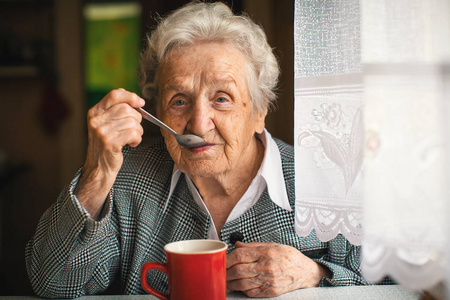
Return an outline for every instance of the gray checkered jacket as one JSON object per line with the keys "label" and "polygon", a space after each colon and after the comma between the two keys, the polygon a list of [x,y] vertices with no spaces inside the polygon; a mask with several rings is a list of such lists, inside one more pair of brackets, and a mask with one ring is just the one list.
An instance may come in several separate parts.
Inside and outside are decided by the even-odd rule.
{"label": "gray checkered jacket", "polygon": [[[165,262],[164,245],[173,241],[192,239],[207,239],[211,218],[199,209],[190,192],[183,174],[165,208],[173,168],[173,164],[162,139],[152,145],[124,149],[124,161],[102,213],[102,219],[98,222],[94,221],[74,197],[72,193],[80,175],[81,170],[72,182],[61,194],[56,203],[45,212],[38,225],[36,233],[26,246],[26,266],[32,286],[38,296],[53,298],[71,298],[89,294],[98,294],[108,292],[123,294],[139,294],[144,293],[140,283],[140,270],[143,263],[150,261]],[[293,246],[316,261],[328,267],[333,273],[332,278],[323,278],[320,285],[353,285],[368,284],[360,274],[360,248],[352,245],[341,235],[326,243],[320,241],[313,231],[308,237],[298,237],[294,230],[294,209],[291,213],[279,207],[271,201],[266,189],[256,204],[239,218],[224,225],[220,233],[222,240],[228,243],[230,253],[235,247],[230,241],[230,235],[235,232],[243,233],[243,242],[274,242]],[[295,204],[294,183],[294,153],[293,147],[276,139],[280,152],[289,201],[293,209]],[[148,283],[160,291],[167,292],[167,277],[159,271],[149,271]]]}

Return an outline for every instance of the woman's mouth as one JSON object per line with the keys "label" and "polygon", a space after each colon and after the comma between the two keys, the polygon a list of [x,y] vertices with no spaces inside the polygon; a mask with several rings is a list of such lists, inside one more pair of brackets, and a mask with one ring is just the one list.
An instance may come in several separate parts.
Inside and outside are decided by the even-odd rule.
{"label": "woman's mouth", "polygon": [[190,148],[189,149],[191,152],[195,153],[199,153],[204,152],[208,150],[215,145],[213,144],[206,144],[208,145],[198,147]]}

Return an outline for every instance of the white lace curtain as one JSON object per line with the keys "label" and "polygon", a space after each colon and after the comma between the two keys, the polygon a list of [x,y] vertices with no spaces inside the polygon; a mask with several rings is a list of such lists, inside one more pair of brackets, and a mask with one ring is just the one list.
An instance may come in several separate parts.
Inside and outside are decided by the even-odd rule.
{"label": "white lace curtain", "polygon": [[444,158],[450,152],[445,143],[450,141],[450,69],[446,65],[450,60],[450,4],[448,0],[327,0],[319,1],[295,0],[295,143],[297,208],[295,229],[300,236],[307,236],[313,229],[322,241],[327,241],[341,233],[352,243],[363,246],[363,272],[367,279],[375,282],[388,274],[400,283],[415,289],[429,288],[445,279],[448,210],[446,203],[450,199],[447,186],[450,163]]}

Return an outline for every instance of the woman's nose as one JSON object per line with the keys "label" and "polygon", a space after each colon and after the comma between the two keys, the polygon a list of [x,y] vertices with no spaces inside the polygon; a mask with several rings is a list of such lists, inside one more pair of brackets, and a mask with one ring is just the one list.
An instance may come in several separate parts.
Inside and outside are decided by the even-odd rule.
{"label": "woman's nose", "polygon": [[214,129],[213,114],[212,108],[206,103],[195,103],[192,107],[187,125],[187,129],[190,133],[198,135],[203,136],[211,130]]}

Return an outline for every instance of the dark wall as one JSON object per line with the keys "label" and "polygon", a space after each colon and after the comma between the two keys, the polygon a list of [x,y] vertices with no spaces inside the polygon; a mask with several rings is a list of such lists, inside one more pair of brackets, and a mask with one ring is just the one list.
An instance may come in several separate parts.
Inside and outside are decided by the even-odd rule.
{"label": "dark wall", "polygon": [[[25,269],[24,254],[25,244],[33,235],[40,216],[56,199],[60,191],[83,162],[86,144],[85,119],[85,102],[82,85],[82,31],[81,10],[84,0],[0,0],[0,111],[3,115],[0,119],[0,295],[31,295],[32,292]],[[250,0],[229,0],[235,12],[246,11],[259,23],[263,25],[268,35],[269,43],[274,47],[282,68],[279,94],[278,109],[267,117],[267,127],[273,136],[292,143],[293,135],[293,0],[252,0],[257,9],[249,5]],[[143,8],[143,34],[154,26],[154,19],[158,14],[162,16],[188,2],[180,0],[141,0]],[[153,135],[160,133],[154,125],[144,123],[146,134]],[[13,39],[7,43],[13,50],[10,57],[4,55],[5,41]],[[5,68],[18,65],[35,66],[31,69]],[[58,28],[59,22],[64,22],[64,28]],[[61,16],[61,10],[71,17]],[[60,44],[66,45],[66,49],[60,48]],[[257,10],[264,6],[264,11]],[[56,102],[47,103],[49,99]],[[81,27],[74,30],[74,26]],[[67,45],[68,41],[74,44]]]}

